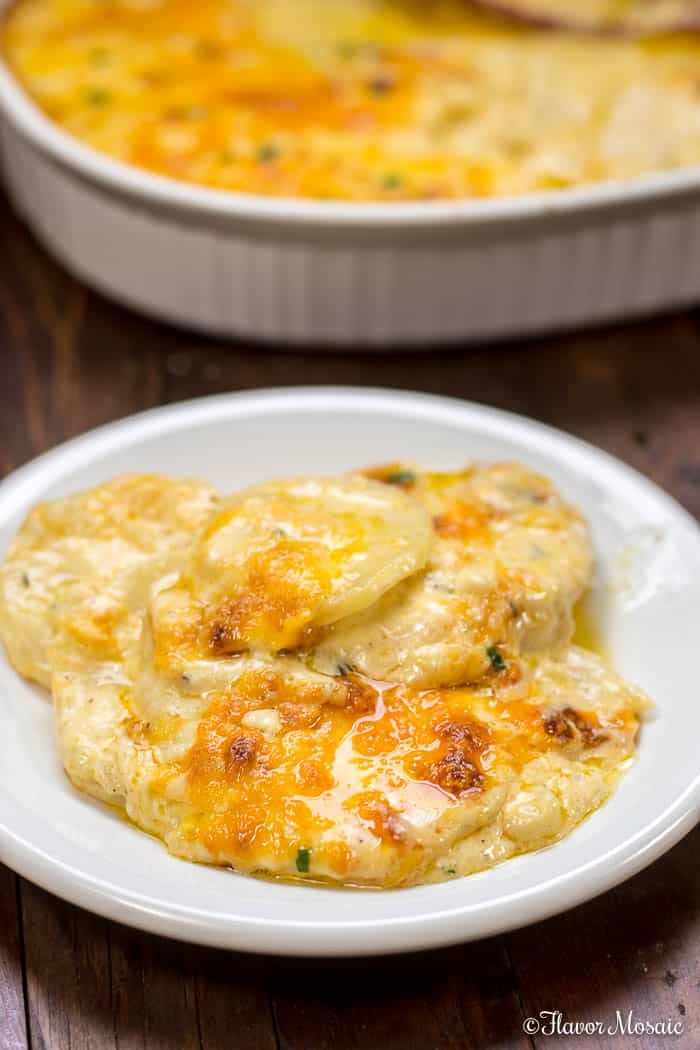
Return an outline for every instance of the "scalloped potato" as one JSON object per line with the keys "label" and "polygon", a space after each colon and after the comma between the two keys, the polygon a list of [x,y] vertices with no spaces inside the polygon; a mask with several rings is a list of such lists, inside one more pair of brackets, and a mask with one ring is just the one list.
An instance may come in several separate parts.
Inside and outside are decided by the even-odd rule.
{"label": "scalloped potato", "polygon": [[167,638],[173,607],[178,607],[177,631],[182,632],[183,615],[195,620],[198,639],[217,653],[231,654],[258,647],[272,652],[297,647],[316,630],[365,609],[403,579],[425,567],[433,534],[429,512],[399,489],[357,476],[335,479],[311,478],[264,484],[227,500],[194,546],[184,573],[173,590],[162,592],[152,613],[162,647],[172,649],[178,642]]}
{"label": "scalloped potato", "polygon": [[49,687],[52,669],[50,651],[58,623],[66,623],[76,642],[84,639],[113,650],[115,637],[124,629],[129,630],[129,593],[142,573],[157,575],[162,568],[162,558],[190,543],[211,516],[217,498],[211,487],[199,482],[178,481],[156,475],[129,475],[67,498],[37,505],[26,519],[0,569],[0,633],[15,667],[23,674]]}
{"label": "scalloped potato", "polygon": [[313,652],[312,662],[320,671],[341,663],[376,678],[404,682],[424,688],[448,686],[476,679],[488,670],[494,646],[502,653],[559,651],[570,641],[573,628],[571,611],[586,587],[591,572],[592,554],[586,525],[576,510],[564,502],[547,479],[514,463],[474,467],[458,473],[428,473],[397,463],[371,472],[390,484],[394,478],[432,515],[434,540],[427,568],[387,594],[370,611],[340,621],[326,631]]}
{"label": "scalloped potato", "polygon": [[[554,32],[497,16],[463,0],[428,3],[411,0],[163,0],[16,0],[5,20],[1,46],[8,64],[31,97],[54,122],[77,139],[123,162],[167,177],[223,190],[283,197],[382,202],[499,196],[555,189],[679,168],[700,163],[700,98],[697,91],[698,40],[692,34],[643,38]],[[641,27],[684,24],[687,2],[662,0],[665,21],[653,22],[659,3],[598,1],[593,8],[593,24],[621,12]],[[494,6],[523,17],[590,22],[575,4],[545,0],[504,0]]]}
{"label": "scalloped potato", "polygon": [[[33,677],[50,676],[60,753],[72,783],[94,798],[122,807],[135,824],[162,839],[172,853],[190,860],[230,866],[242,872],[382,888],[454,878],[558,841],[604,802],[631,761],[646,700],[591,652],[571,645],[572,609],[591,577],[591,551],[585,523],[545,478],[513,463],[477,466],[446,475],[395,464],[358,475],[266,482],[220,501],[207,485],[150,476],[125,478],[32,510],[0,572],[0,633],[18,670]],[[37,591],[29,601],[21,576],[27,571]],[[351,650],[346,642],[364,629],[363,642]],[[445,598],[436,613],[431,594]]]}

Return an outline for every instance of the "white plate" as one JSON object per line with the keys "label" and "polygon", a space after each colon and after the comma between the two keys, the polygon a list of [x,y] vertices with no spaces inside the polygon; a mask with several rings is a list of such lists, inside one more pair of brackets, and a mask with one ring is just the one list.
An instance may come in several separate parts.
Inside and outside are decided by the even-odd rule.
{"label": "white plate", "polygon": [[658,713],[643,729],[639,759],[610,802],[565,840],[551,848],[510,861],[491,871],[441,885],[382,892],[335,890],[270,883],[176,860],[156,841],[72,789],[61,768],[53,738],[52,715],[48,698],[19,679],[3,657],[0,666],[0,707],[3,729],[0,745],[0,858],[27,878],[73,903],[142,929],[214,946],[292,955],[352,955],[410,950],[467,941],[533,922],[584,901],[626,879],[658,857],[694,826],[700,814],[697,740],[700,736],[700,707],[695,669],[700,588],[700,529],[678,505],[634,471],[588,445],[536,423],[484,407],[421,395],[356,389],[304,388],[210,398],[159,409],[95,431],[39,458],[0,484],[0,542],[4,548],[32,503],[102,481],[120,472],[153,470],[204,477],[227,490],[269,477],[300,472],[331,472],[372,462],[411,457],[435,466],[459,465],[469,458],[517,458],[548,474],[583,508],[592,524],[600,568],[596,599],[617,667],[656,698]]}

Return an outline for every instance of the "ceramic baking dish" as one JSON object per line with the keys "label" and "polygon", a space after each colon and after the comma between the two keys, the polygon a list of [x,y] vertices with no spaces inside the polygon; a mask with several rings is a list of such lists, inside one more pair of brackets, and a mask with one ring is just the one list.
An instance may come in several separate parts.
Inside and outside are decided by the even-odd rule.
{"label": "ceramic baking dish", "polygon": [[507,199],[407,204],[349,204],[266,198],[211,190],[167,179],[120,163],[81,144],[46,119],[0,62],[0,138],[5,179],[13,203],[42,242],[75,274],[110,297],[154,317],[207,332],[287,342],[371,346],[494,339],[598,323],[680,306],[700,300],[700,170],[692,169],[603,185]]}

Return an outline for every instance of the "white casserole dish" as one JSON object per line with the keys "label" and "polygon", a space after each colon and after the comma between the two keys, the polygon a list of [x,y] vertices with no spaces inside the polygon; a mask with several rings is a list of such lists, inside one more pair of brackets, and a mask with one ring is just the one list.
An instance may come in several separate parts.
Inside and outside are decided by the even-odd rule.
{"label": "white casserole dish", "polygon": [[592,324],[681,306],[700,299],[700,169],[690,169],[615,183],[515,198],[408,204],[344,204],[238,195],[181,183],[122,164],[81,144],[49,121],[29,99],[0,60],[0,144],[7,187],[14,204],[43,243],[79,278],[120,302],[158,318],[211,333],[293,342],[364,346],[493,339]]}

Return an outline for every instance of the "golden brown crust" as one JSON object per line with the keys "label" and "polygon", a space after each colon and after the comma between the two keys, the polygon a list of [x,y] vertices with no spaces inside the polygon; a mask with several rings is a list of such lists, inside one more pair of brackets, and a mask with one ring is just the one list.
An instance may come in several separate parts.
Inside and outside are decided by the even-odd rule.
{"label": "golden brown crust", "polygon": [[[144,5],[115,0],[100,14],[92,0],[17,0],[7,19],[2,48],[21,83],[47,115],[80,140],[122,161],[168,177],[223,190],[283,197],[386,202],[491,197],[545,191],[698,164],[698,145],[686,129],[697,124],[697,40],[688,36],[655,40],[651,48],[636,37],[670,30],[697,30],[700,23],[696,0],[572,0],[443,0],[441,4],[323,0],[219,0],[199,4],[162,0]],[[543,67],[557,91],[542,83]],[[639,136],[640,111],[649,134]]]}
{"label": "golden brown crust", "polygon": [[[53,691],[61,752],[71,780],[97,798],[124,805],[134,823],[161,837],[173,852],[193,860],[233,866],[241,871],[383,886],[405,885],[491,865],[501,858],[554,841],[601,803],[633,751],[642,699],[593,656],[572,647],[552,655],[524,656],[520,620],[554,593],[553,616],[564,616],[591,564],[585,526],[545,479],[511,463],[446,474],[395,472],[388,485],[364,479],[297,479],[256,488],[229,501],[219,513],[198,491],[164,518],[154,482],[139,482],[149,511],[135,514],[134,483],[116,485],[94,537],[81,534],[83,510],[105,499],[104,490],[45,509],[30,518],[32,556],[44,557],[65,541],[91,552],[103,527],[120,552],[120,570],[109,583],[109,602],[97,584],[87,620],[82,606],[62,617],[51,650]],[[428,688],[407,681],[372,678],[347,660],[334,659],[327,674],[313,669],[316,640],[305,635],[308,628],[328,636],[328,619],[347,608],[387,629],[385,592],[402,603],[416,586],[425,588],[420,620],[422,632],[445,594],[451,601],[460,587],[457,647],[471,643],[478,654],[474,678]],[[128,536],[144,561],[137,576],[121,545]],[[292,636],[306,643],[292,650],[270,651]],[[164,577],[156,573],[162,544],[169,550]],[[451,521],[447,534],[431,529],[432,518]],[[20,571],[13,553],[8,572]],[[163,492],[181,491],[162,481]]]}
{"label": "golden brown crust", "polygon": [[562,745],[566,745],[578,739],[587,748],[595,747],[605,742],[609,737],[608,733],[600,727],[594,715],[581,713],[569,705],[559,710],[547,713],[543,718],[545,733]]}

